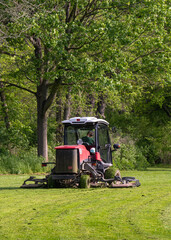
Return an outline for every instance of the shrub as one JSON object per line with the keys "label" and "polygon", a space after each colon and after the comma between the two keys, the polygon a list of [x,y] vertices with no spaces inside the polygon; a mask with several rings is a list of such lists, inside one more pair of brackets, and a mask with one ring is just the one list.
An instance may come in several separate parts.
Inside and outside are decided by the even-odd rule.
{"label": "shrub", "polygon": [[33,149],[31,150],[26,152],[26,151],[21,152],[17,155],[16,155],[9,153],[1,154],[0,159],[0,173],[3,174],[23,174],[27,173],[30,174],[38,172],[42,172],[41,173],[48,170],[48,171],[51,169],[47,168],[42,168],[41,163],[45,160],[41,157],[38,157],[35,150]]}
{"label": "shrub", "polygon": [[121,170],[131,170],[136,169],[141,170],[146,169],[149,165],[146,158],[144,156],[140,148],[137,147],[133,144],[126,143],[128,144],[123,144],[121,145],[121,149],[116,152],[114,159],[114,163],[118,169],[119,168]]}

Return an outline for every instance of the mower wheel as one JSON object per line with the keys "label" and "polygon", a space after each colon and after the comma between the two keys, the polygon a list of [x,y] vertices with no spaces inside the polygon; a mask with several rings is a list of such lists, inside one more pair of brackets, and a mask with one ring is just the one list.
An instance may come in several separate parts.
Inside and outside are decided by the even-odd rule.
{"label": "mower wheel", "polygon": [[114,178],[115,174],[115,170],[114,166],[112,166],[106,170],[104,175],[105,179],[110,179]]}
{"label": "mower wheel", "polygon": [[141,186],[141,182],[140,184],[139,179],[138,181],[137,179],[135,183],[137,187]]}
{"label": "mower wheel", "polygon": [[53,179],[52,180],[52,176],[49,176],[48,179],[48,188],[54,188],[55,187],[55,183]]}
{"label": "mower wheel", "polygon": [[59,188],[60,187],[60,183],[53,179],[52,180],[52,176],[49,176],[48,179],[48,188]]}
{"label": "mower wheel", "polygon": [[80,188],[90,188],[90,176],[88,175],[81,175],[80,182],[79,184]]}

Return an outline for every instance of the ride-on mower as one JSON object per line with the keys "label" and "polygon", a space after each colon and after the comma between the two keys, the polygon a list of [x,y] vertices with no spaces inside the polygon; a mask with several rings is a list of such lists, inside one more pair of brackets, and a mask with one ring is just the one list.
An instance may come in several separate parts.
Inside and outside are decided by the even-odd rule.
{"label": "ride-on mower", "polygon": [[[92,117],[76,117],[68,120],[63,121],[64,127],[64,145],[62,146],[55,147],[56,151],[56,162],[43,162],[41,166],[46,166],[49,164],[54,164],[54,166],[50,173],[46,177],[42,179],[38,179],[32,176],[28,179],[23,182],[22,188],[43,187],[75,187],[86,188],[100,186],[104,186],[114,188],[133,187],[140,186],[139,180],[138,180],[133,177],[121,177],[120,173],[119,171],[113,172],[112,169],[112,152],[117,150],[120,146],[114,143],[112,151],[108,128],[109,123],[105,120]],[[27,182],[33,182],[33,184],[27,184]]]}

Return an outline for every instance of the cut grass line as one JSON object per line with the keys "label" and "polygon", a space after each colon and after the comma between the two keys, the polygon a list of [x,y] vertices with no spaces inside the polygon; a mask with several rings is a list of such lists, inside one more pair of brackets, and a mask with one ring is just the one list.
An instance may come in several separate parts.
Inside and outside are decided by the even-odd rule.
{"label": "cut grass line", "polygon": [[143,240],[151,239],[166,240],[170,240],[171,232],[170,221],[171,205],[171,195],[170,191],[171,179],[171,171],[156,171],[152,171],[132,172],[124,172],[123,176],[134,176],[138,178],[142,184],[139,188],[127,189],[94,188],[90,189],[20,189],[19,187],[28,176],[12,175],[6,176],[0,176],[0,239],[5,240],[5,239],[14,240],[18,239],[31,240],[43,240],[48,239],[53,240],[74,240],[79,239],[88,240],[86,239],[94,240],[98,239],[115,240],[130,240],[134,239]]}

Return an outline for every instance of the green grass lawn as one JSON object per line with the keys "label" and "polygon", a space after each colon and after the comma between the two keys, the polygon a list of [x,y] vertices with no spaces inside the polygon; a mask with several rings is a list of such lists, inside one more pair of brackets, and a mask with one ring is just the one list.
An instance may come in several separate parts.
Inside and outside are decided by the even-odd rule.
{"label": "green grass lawn", "polygon": [[24,175],[0,175],[0,240],[13,239],[44,240],[48,239],[52,240],[63,239],[91,239],[95,240],[99,239],[136,240],[158,239],[162,240],[166,239],[171,240],[171,168],[163,169],[152,168],[147,171],[142,171],[122,172],[122,176],[133,176],[139,179],[142,185],[138,188],[120,189],[101,188],[83,189],[21,189],[19,187],[28,176]]}

